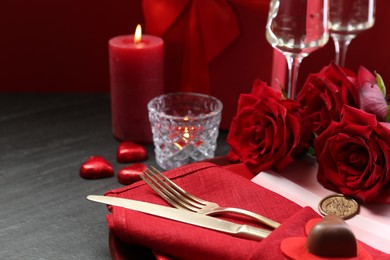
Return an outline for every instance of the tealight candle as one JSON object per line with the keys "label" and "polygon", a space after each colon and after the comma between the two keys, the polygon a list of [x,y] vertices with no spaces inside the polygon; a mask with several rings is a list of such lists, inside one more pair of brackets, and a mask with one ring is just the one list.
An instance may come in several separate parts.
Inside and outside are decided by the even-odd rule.
{"label": "tealight candle", "polygon": [[164,89],[163,74],[163,54],[164,44],[162,39],[158,37],[149,35],[142,35],[141,28],[139,24],[134,35],[124,35],[115,37],[109,40],[109,46],[110,75],[111,95],[112,123],[113,134],[116,139],[132,141],[142,143],[149,143],[153,140],[148,119],[147,104],[149,100],[163,93]]}

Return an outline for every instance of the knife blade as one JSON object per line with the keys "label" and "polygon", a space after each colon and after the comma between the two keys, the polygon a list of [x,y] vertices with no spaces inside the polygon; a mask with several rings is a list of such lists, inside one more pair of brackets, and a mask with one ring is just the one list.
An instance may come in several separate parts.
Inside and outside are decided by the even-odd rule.
{"label": "knife blade", "polygon": [[225,233],[238,237],[258,241],[263,239],[269,235],[271,231],[244,224],[239,224],[192,212],[145,202],[134,200],[107,196],[95,195],[87,195],[88,200],[114,206],[117,206],[137,211],[156,216],[206,228]]}

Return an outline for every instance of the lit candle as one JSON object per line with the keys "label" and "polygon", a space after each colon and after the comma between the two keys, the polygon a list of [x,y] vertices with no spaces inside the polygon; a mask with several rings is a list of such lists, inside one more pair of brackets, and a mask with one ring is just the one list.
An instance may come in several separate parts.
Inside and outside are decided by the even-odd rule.
{"label": "lit candle", "polygon": [[164,44],[161,38],[149,35],[142,35],[140,24],[136,30],[135,35],[123,35],[112,38],[109,42],[110,79],[111,91],[112,129],[114,137],[120,140],[127,140],[142,143],[151,143],[152,137],[147,111],[147,103],[154,97],[162,94],[164,90],[163,73],[163,54]]}
{"label": "lit candle", "polygon": [[203,144],[203,139],[202,141],[199,137],[198,130],[202,131],[205,129],[202,127],[193,126],[194,122],[192,122],[190,117],[186,116],[184,116],[182,120],[185,122],[184,126],[181,126],[175,127],[170,137],[172,140],[176,140],[177,141],[173,143],[179,150],[183,150],[187,144],[191,144],[193,146],[197,147]]}

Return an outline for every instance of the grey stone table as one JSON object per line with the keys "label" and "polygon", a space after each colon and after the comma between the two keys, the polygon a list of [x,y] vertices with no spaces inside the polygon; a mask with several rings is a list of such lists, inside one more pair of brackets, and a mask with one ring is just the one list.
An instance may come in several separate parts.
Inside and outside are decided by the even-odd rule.
{"label": "grey stone table", "polygon": [[[87,201],[85,197],[89,194],[101,194],[111,189],[121,187],[115,177],[97,180],[87,180],[79,177],[79,169],[83,162],[93,155],[102,156],[112,163],[116,172],[125,165],[116,163],[116,152],[119,142],[111,136],[110,100],[107,94],[14,94],[0,93],[0,100],[0,259],[110,259],[108,240],[108,230],[105,218],[108,209]],[[227,132],[220,132],[216,156],[227,154],[229,148],[225,141]],[[149,165],[155,165],[153,145],[147,145],[149,159],[143,163]]]}

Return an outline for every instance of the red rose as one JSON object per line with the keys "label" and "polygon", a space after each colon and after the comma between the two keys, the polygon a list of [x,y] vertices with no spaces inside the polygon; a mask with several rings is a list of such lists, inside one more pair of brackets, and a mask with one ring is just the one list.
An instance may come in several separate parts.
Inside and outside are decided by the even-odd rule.
{"label": "red rose", "polygon": [[240,95],[238,106],[238,112],[232,121],[230,130],[227,139],[228,144],[232,147],[229,157],[232,160],[237,160],[245,163],[250,170],[255,173],[271,168],[279,170],[283,169],[294,160],[294,158],[310,145],[302,142],[301,136],[309,140],[310,133],[303,133],[301,127],[299,114],[297,112],[300,106],[297,102],[283,98],[282,93],[271,88],[261,81],[256,81],[253,86],[252,93]]}
{"label": "red rose", "polygon": [[317,155],[318,167],[318,181],[325,187],[352,197],[368,202],[381,200],[381,202],[390,203],[389,184],[390,186],[390,131],[386,123],[377,122],[375,115],[367,113],[361,110],[347,106],[345,106],[343,112],[342,117],[340,122],[332,122],[329,127],[320,135],[315,139],[314,146]]}
{"label": "red rose", "polygon": [[322,133],[332,121],[339,121],[342,108],[345,104],[356,107],[358,103],[358,94],[356,88],[353,83],[356,79],[356,76],[352,74],[352,72],[344,70],[340,67],[333,63],[323,68],[318,74],[310,74],[298,95],[297,100],[302,106],[303,110],[303,121],[309,121],[312,129],[317,134]]}

